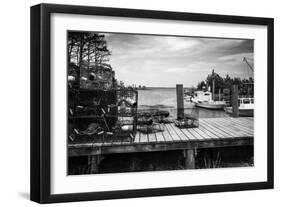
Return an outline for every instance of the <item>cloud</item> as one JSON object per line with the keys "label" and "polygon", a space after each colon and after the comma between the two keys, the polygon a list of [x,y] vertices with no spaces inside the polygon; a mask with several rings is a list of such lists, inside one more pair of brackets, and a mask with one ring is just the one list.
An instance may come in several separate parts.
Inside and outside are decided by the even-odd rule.
{"label": "cloud", "polygon": [[245,57],[249,60],[253,61],[253,53],[237,53],[239,54],[235,54],[223,56],[218,58],[218,60],[227,61],[233,61],[237,62],[241,61],[239,62],[243,61],[244,56]]}
{"label": "cloud", "polygon": [[179,68],[174,67],[166,69],[165,73],[166,72],[170,72],[171,73],[176,72],[180,72],[186,69],[184,68]]}
{"label": "cloud", "polygon": [[163,48],[161,49],[165,49],[173,52],[177,51],[188,50],[194,49],[193,48],[201,43],[200,42],[198,39],[194,39],[178,37],[164,37],[162,41],[164,41],[164,44],[162,46]]}
{"label": "cloud", "polygon": [[123,81],[128,84],[138,84],[150,86],[160,86],[173,87],[178,83],[182,83],[188,86],[195,85],[200,81],[205,79],[208,74],[213,68],[218,73],[223,76],[227,74],[235,76],[244,77],[249,75],[242,58],[246,56],[248,60],[253,66],[254,40],[230,39],[211,38],[183,37],[148,35],[122,34],[111,33],[110,35],[105,34],[108,46],[112,53],[109,61],[116,73],[116,78]]}

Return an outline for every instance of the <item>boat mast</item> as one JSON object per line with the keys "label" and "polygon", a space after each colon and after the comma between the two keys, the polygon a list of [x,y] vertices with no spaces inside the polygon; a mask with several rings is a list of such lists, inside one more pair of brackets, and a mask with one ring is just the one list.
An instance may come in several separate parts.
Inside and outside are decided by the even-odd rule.
{"label": "boat mast", "polygon": [[253,67],[249,64],[249,63],[246,58],[245,56],[243,59],[243,61],[245,61],[248,66],[251,70],[253,73],[254,71]]}
{"label": "boat mast", "polygon": [[212,98],[214,102],[215,90],[215,80],[213,77],[212,84]]}
{"label": "boat mast", "polygon": [[[246,57],[243,58],[244,63],[245,61],[250,70],[254,73],[254,69],[253,68],[248,61]],[[253,84],[253,82],[251,82],[246,85],[250,85],[250,87],[248,87],[248,94],[251,93],[249,91],[252,90]]]}
{"label": "boat mast", "polygon": [[212,99],[214,102],[215,90],[215,76],[216,76],[213,68],[212,73]]}

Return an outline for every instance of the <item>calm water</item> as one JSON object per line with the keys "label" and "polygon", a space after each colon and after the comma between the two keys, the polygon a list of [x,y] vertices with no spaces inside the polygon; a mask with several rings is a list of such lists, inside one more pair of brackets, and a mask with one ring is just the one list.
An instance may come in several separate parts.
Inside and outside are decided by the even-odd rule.
{"label": "calm water", "polygon": [[[169,111],[172,118],[176,118],[176,108],[177,104],[176,97],[176,89],[174,88],[149,88],[146,90],[139,90],[138,93],[138,108],[141,109],[158,109],[165,110]],[[187,100],[184,102],[185,112],[185,113],[190,114],[192,114],[199,117],[200,118],[223,117],[230,116],[227,114],[222,110],[211,110],[195,107],[194,104]]]}

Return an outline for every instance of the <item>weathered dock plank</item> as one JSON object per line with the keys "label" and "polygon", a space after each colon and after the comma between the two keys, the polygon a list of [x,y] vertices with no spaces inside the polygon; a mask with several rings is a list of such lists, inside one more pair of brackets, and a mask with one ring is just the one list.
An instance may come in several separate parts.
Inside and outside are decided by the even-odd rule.
{"label": "weathered dock plank", "polygon": [[239,130],[244,131],[248,133],[252,133],[254,132],[254,128],[253,128],[254,126],[253,121],[255,120],[251,119],[248,119],[248,120],[244,118],[242,118],[238,120],[234,118],[230,117],[231,118],[227,120],[229,121],[227,121],[223,119],[218,120],[218,122],[222,121],[226,123],[228,127],[229,126],[234,126],[239,129]]}
{"label": "weathered dock plank", "polygon": [[169,125],[168,127],[167,124],[163,124],[164,130],[168,133],[166,133],[169,138],[170,136],[170,139],[176,142],[182,141],[180,137],[172,133],[174,132],[172,130]]}
{"label": "weathered dock plank", "polygon": [[188,138],[190,140],[199,140],[195,137],[197,136],[192,135],[194,134],[190,132],[190,129],[181,129],[177,127],[175,128],[180,129],[178,130],[184,133],[182,134],[185,134]]}
{"label": "weathered dock plank", "polygon": [[163,137],[162,129],[160,125],[158,125],[156,129],[157,129],[155,133],[154,133],[156,137],[157,142],[166,142],[164,135]]}
{"label": "weathered dock plank", "polygon": [[237,119],[238,118],[228,117],[228,122],[235,122],[237,123],[246,125],[250,127],[252,126],[253,128],[253,122],[254,118],[252,117],[241,117]]}
{"label": "weathered dock plank", "polygon": [[243,132],[244,131],[236,130],[233,126],[233,125],[228,124],[224,122],[220,122],[219,120],[208,120],[213,126],[218,128],[231,136],[236,137],[250,136],[250,134],[247,134]]}
{"label": "weathered dock plank", "polygon": [[137,130],[137,132],[135,136],[134,143],[139,143],[140,141],[140,134]]}
{"label": "weathered dock plank", "polygon": [[148,137],[146,133],[139,132],[140,134],[140,143],[149,142]]}
{"label": "weathered dock plank", "polygon": [[190,141],[191,140],[187,135],[182,132],[182,130],[177,127],[173,124],[168,124],[169,127],[180,137],[182,141]]}
{"label": "weathered dock plank", "polygon": [[185,139],[185,135],[184,137],[179,136],[176,132],[172,127],[170,124],[165,124],[165,126],[171,137],[172,137],[176,140],[185,141],[183,140],[187,140],[189,139]]}
{"label": "weathered dock plank", "polygon": [[96,147],[95,145],[91,146],[86,146],[74,147],[71,143],[69,146],[68,156],[80,156],[97,155],[104,154],[125,153],[148,152],[158,151],[177,150],[191,149],[198,148],[196,149],[203,148],[216,148],[221,147],[238,146],[242,146],[253,145],[253,139],[249,137],[248,138],[226,139],[222,139],[215,141],[211,139],[203,141],[195,142],[197,141],[183,142],[171,142],[168,144],[164,142],[154,143],[148,143],[132,144],[120,145],[108,146],[104,145],[103,147]]}
{"label": "weathered dock plank", "polygon": [[207,130],[209,129],[204,126],[205,125],[200,124],[199,127],[199,129],[209,136],[211,139],[220,139],[220,136],[216,135],[217,134],[212,132],[214,131],[211,130]]}
{"label": "weathered dock plank", "polygon": [[92,138],[89,142],[77,143],[68,143],[68,152],[69,156],[76,156],[95,155],[115,153],[151,152],[152,151],[183,150],[197,148],[209,148],[220,147],[235,146],[252,145],[254,133],[253,126],[254,119],[241,117],[237,118],[227,117],[222,118],[205,118],[199,120],[199,128],[180,129],[172,123],[158,125],[154,126],[155,130],[150,133],[144,133],[137,131],[135,138],[132,143],[127,140],[111,139],[110,141],[105,139],[96,141]]}
{"label": "weathered dock plank", "polygon": [[202,134],[200,133],[198,128],[189,128],[191,129],[187,129],[195,136],[196,136],[197,139],[200,140],[208,139],[208,135],[206,138],[206,136],[202,136]]}
{"label": "weathered dock plank", "polygon": [[157,140],[155,134],[156,133],[148,133],[148,136],[149,142],[156,142]]}
{"label": "weathered dock plank", "polygon": [[225,130],[227,130],[231,132],[229,133],[236,134],[238,136],[251,136],[252,134],[252,130],[249,129],[245,131],[245,130],[242,129],[242,127],[238,126],[234,123],[226,122],[222,120],[218,119],[220,120],[215,120],[215,123],[212,119],[212,122],[216,125],[221,127]]}
{"label": "weathered dock plank", "polygon": [[193,130],[197,133],[204,139],[210,139],[213,137],[209,135],[211,134],[204,132],[200,127],[198,128],[194,128]]}
{"label": "weathered dock plank", "polygon": [[163,137],[165,137],[166,142],[171,142],[176,141],[181,139],[177,139],[177,137],[171,137],[170,134],[165,126],[165,124],[161,124],[161,131],[163,135]]}
{"label": "weathered dock plank", "polygon": [[202,120],[198,123],[201,125],[202,125],[210,131],[211,131],[221,138],[231,138],[232,136],[219,129],[218,128],[213,126],[212,124],[208,122],[204,119],[205,120]]}
{"label": "weathered dock plank", "polygon": [[244,128],[247,128],[249,130],[254,130],[254,128],[253,119],[249,119],[241,118],[241,120],[239,119],[240,120],[236,120],[236,119],[231,117],[231,123],[238,125]]}

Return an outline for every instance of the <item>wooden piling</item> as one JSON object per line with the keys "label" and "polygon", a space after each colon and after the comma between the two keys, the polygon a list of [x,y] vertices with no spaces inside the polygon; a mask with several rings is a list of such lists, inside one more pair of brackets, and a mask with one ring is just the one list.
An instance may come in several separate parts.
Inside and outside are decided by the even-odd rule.
{"label": "wooden piling", "polygon": [[98,173],[99,169],[99,155],[90,155],[92,156],[88,156],[88,164],[90,167],[90,172],[91,174],[96,173]]}
{"label": "wooden piling", "polygon": [[176,86],[177,102],[177,118],[180,119],[184,118],[184,99],[183,94],[184,96],[183,85],[181,84],[177,84]]}
{"label": "wooden piling", "polygon": [[184,160],[184,164],[186,169],[195,169],[195,156],[194,149],[185,149],[184,151],[183,149]]}
{"label": "wooden piling", "polygon": [[232,90],[232,115],[233,117],[237,117],[239,116],[238,101],[238,85],[233,85]]}

